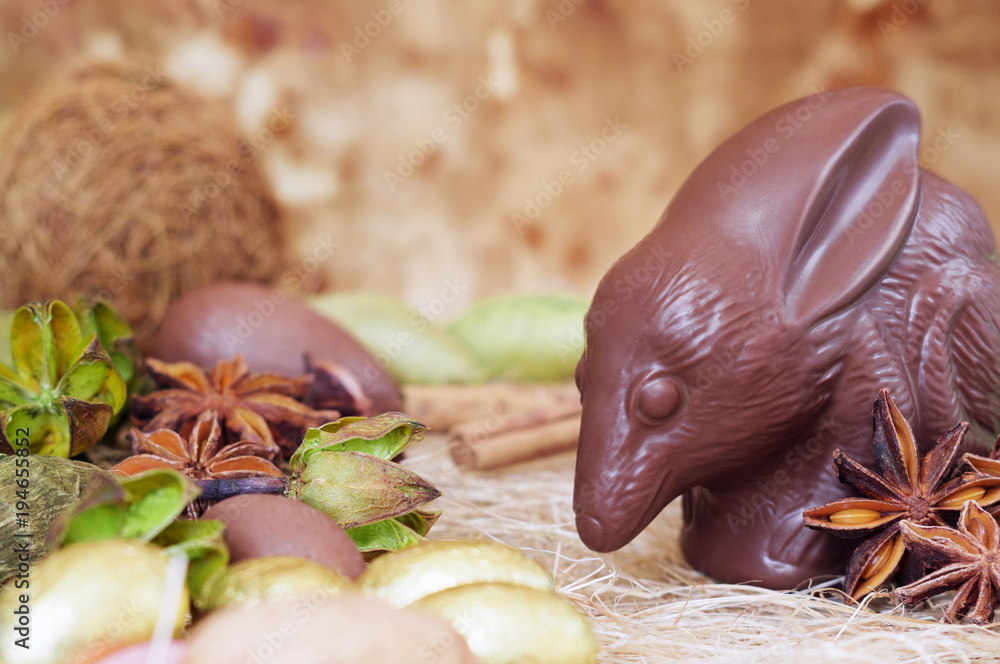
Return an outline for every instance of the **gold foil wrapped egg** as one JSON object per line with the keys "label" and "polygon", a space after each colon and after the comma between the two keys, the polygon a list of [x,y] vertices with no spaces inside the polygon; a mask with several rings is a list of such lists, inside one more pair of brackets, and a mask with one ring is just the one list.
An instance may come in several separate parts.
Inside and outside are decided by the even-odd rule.
{"label": "gold foil wrapped egg", "polygon": [[459,586],[427,596],[415,602],[412,607],[438,616],[449,622],[463,637],[481,664],[595,664],[597,660],[597,644],[589,623],[575,607],[555,594],[536,589],[506,584],[489,583]]}
{"label": "gold foil wrapped egg", "polygon": [[[75,657],[95,659],[120,644],[150,640],[161,609],[174,611],[174,634],[179,634],[189,617],[189,600],[183,574],[178,576],[179,601],[176,609],[163,605],[169,557],[163,550],[136,541],[108,540],[99,542],[75,544],[59,550],[34,564],[24,579],[12,578],[0,596],[0,630],[5,636],[0,642],[0,653],[7,664],[61,664],[74,661]],[[25,642],[18,641],[25,632],[18,632],[18,627],[27,627]]]}
{"label": "gold foil wrapped egg", "polygon": [[345,590],[356,590],[357,586],[351,580],[323,565],[311,560],[289,556],[265,556],[241,561],[228,567],[208,580],[196,602],[200,610],[209,611],[224,607],[254,605],[266,600],[280,599],[317,593],[337,594]]}
{"label": "gold foil wrapped egg", "polygon": [[366,594],[384,600],[397,607],[406,606],[423,597],[449,588],[476,583],[503,583],[516,585],[551,593],[556,589],[550,574],[536,562],[515,548],[492,542],[473,540],[442,541],[429,542],[384,555],[373,561],[359,579],[362,591]]}

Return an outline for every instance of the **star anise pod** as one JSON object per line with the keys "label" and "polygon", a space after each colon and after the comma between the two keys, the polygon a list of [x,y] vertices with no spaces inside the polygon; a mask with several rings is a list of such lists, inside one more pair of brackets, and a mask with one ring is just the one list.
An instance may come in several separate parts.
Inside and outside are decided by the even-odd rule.
{"label": "star anise pod", "polygon": [[169,428],[186,438],[198,417],[210,410],[217,411],[223,430],[223,442],[254,441],[266,446],[268,459],[278,458],[281,451],[290,456],[299,445],[306,430],[338,419],[343,414],[334,410],[316,410],[302,403],[311,388],[312,378],[289,378],[275,374],[251,374],[242,356],[238,355],[230,360],[219,361],[209,373],[190,362],[167,363],[151,358],[146,361],[147,371],[158,389],[148,395],[135,397],[132,406],[133,421],[145,432]]}
{"label": "star anise pod", "polygon": [[843,499],[804,511],[805,526],[846,538],[866,537],[850,558],[844,582],[844,591],[855,600],[874,590],[893,575],[900,565],[905,549],[900,531],[900,523],[905,520],[920,525],[947,526],[942,514],[959,510],[966,501],[973,500],[986,506],[1000,500],[1000,477],[990,477],[973,473],[955,474],[957,451],[969,424],[963,422],[941,436],[927,455],[919,459],[912,430],[891,399],[887,390],[882,389],[874,406],[874,449],[877,473],[865,468],[838,449],[834,453],[834,468],[839,480],[857,489],[865,497]]}
{"label": "star anise pod", "polygon": [[[1000,478],[1000,436],[998,436],[995,442],[994,447],[989,456],[987,457],[970,453],[966,453],[963,457],[963,462],[971,471],[983,476]],[[990,508],[986,510],[996,517],[1000,512],[1000,502],[988,506]]]}
{"label": "star anise pod", "polygon": [[306,371],[312,381],[303,400],[311,408],[334,410],[340,412],[342,416],[370,416],[374,414],[374,406],[370,398],[365,395],[358,379],[343,366],[328,362],[315,360],[308,355],[304,358]]}
{"label": "star anise pod", "polygon": [[[188,436],[184,437],[169,429],[160,429],[148,433],[133,429],[129,433],[134,454],[111,469],[125,475],[135,475],[154,468],[172,468],[194,480],[209,479],[229,479],[270,476],[283,477],[283,472],[266,458],[271,448],[259,441],[241,441],[230,444],[223,444],[221,426],[216,411],[206,411],[199,416]],[[189,505],[188,516],[196,519],[206,506],[205,501],[196,501]]]}
{"label": "star anise pod", "polygon": [[928,598],[950,590],[958,591],[945,611],[943,620],[950,623],[967,616],[976,624],[983,625],[992,622],[1000,591],[1000,528],[994,518],[974,501],[967,501],[962,509],[957,528],[938,526],[925,526],[903,522],[900,527],[906,549],[934,571],[913,583],[897,589],[894,593],[908,606],[912,606]]}

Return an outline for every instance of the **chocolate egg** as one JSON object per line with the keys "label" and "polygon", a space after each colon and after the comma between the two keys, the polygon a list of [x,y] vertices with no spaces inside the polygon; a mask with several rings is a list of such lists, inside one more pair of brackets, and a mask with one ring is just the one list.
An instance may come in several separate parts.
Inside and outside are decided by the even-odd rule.
{"label": "chocolate egg", "polygon": [[210,366],[220,359],[227,359],[238,353],[243,355],[251,371],[280,373],[289,376],[301,376],[305,371],[304,356],[308,354],[315,360],[333,363],[344,367],[355,376],[377,412],[401,410],[401,397],[399,388],[391,377],[359,342],[341,327],[313,310],[300,300],[278,289],[250,283],[220,283],[191,290],[169,306],[157,331],[148,344],[147,354],[169,362],[190,361],[202,366]]}
{"label": "chocolate egg", "polygon": [[283,555],[309,559],[324,565],[351,579],[356,579],[365,568],[363,557],[346,531],[331,518],[307,505],[280,495],[262,494],[243,494],[219,502],[205,512],[203,519],[217,519],[226,524],[224,536],[230,551],[230,561],[234,563],[252,558]]}
{"label": "chocolate egg", "polygon": [[223,609],[212,613],[195,628],[190,639],[191,646],[186,664],[243,664],[247,662],[266,662],[270,664],[368,664],[376,662],[398,664],[476,664],[476,660],[463,638],[443,619],[411,609],[396,609],[387,604],[355,594],[332,595],[315,593],[310,596],[267,602],[251,607]]}

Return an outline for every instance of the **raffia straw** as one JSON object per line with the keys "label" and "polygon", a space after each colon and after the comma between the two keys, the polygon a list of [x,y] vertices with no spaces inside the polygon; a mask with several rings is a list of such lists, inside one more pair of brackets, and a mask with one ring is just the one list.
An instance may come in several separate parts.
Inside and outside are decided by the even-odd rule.
{"label": "raffia straw", "polygon": [[1000,651],[1000,636],[994,630],[970,625],[944,625],[937,622],[950,595],[935,600],[933,605],[916,611],[906,610],[888,594],[868,598],[861,606],[846,605],[837,591],[779,592],[751,586],[719,584],[691,569],[684,561],[676,542],[682,519],[678,502],[673,504],[635,541],[616,554],[596,554],[586,549],[576,535],[572,507],[573,455],[566,454],[500,471],[466,472],[453,467],[444,438],[434,435],[410,450],[407,464],[445,492],[435,505],[445,513],[431,533],[432,538],[490,538],[522,549],[553,571],[562,593],[590,617],[602,650],[601,664],[684,662],[799,664],[858,662],[876,664],[997,662]]}

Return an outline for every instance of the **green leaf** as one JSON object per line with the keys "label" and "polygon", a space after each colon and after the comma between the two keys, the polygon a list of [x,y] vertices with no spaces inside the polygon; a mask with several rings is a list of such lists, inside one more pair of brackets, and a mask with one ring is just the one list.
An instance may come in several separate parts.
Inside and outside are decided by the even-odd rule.
{"label": "green leaf", "polygon": [[78,502],[53,521],[47,539],[52,547],[68,544],[103,540],[116,538],[119,534],[123,523],[126,504],[126,494],[114,477],[108,473],[92,480]]}
{"label": "green leaf", "polygon": [[[98,541],[117,538],[135,538],[149,542],[171,527],[178,515],[198,493],[199,488],[173,469],[154,469],[129,478],[109,474],[93,479],[76,505],[53,523],[48,539],[51,545]],[[203,530],[185,531],[193,539],[196,534],[204,540],[214,526],[205,526]],[[182,539],[174,534],[170,544],[180,543]]]}
{"label": "green leaf", "polygon": [[390,460],[399,454],[407,445],[419,439],[419,433],[426,430],[425,426],[401,413],[389,412],[370,418],[354,417],[344,418],[315,429],[309,429],[304,437],[303,442],[290,459],[290,464],[295,471],[300,471],[307,465],[311,455],[317,452],[350,451],[363,452],[383,459]]}
{"label": "green leaf", "polygon": [[13,383],[21,384],[20,376],[6,364],[0,364],[0,378],[3,378]]}
{"label": "green leaf", "polygon": [[9,339],[15,311],[13,310],[0,310],[0,365],[11,365],[13,361],[9,344],[4,341]]}
{"label": "green leaf", "polygon": [[95,336],[90,339],[85,351],[61,378],[56,390],[59,394],[86,401],[105,403],[111,406],[115,414],[124,406],[127,395],[126,384]]}
{"label": "green leaf", "polygon": [[351,536],[359,550],[363,553],[400,550],[427,541],[412,530],[395,519],[388,519],[370,524],[347,529],[347,533]]}
{"label": "green leaf", "polygon": [[223,537],[225,527],[223,521],[213,520],[202,520],[198,521],[174,521],[155,538],[151,542],[162,547],[172,555],[180,553],[186,555],[189,560],[187,576],[188,587],[193,597],[198,597],[204,585],[211,577],[225,569],[229,559],[229,552]]}
{"label": "green leaf", "polygon": [[48,361],[51,368],[51,380],[54,385],[59,379],[78,358],[87,344],[84,339],[76,316],[66,304],[58,300],[48,301],[49,329],[52,344],[51,355]]}
{"label": "green leaf", "polygon": [[48,329],[49,316],[48,312],[42,303],[34,303],[20,307],[15,314],[11,327],[11,350],[14,367],[22,383],[36,393],[42,386],[51,387],[55,382],[54,370],[50,375],[47,364],[44,346],[46,345],[45,337],[48,337],[48,344],[51,345],[51,333]]}
{"label": "green leaf", "polygon": [[360,452],[320,452],[313,454],[305,471],[294,481],[289,483],[288,495],[325,513],[346,528],[362,525],[404,514],[440,496],[440,492],[413,472],[397,464]]}
{"label": "green leaf", "polygon": [[5,440],[14,448],[18,430],[28,430],[29,450],[32,454],[69,457],[70,429],[67,415],[60,404],[53,404],[49,410],[34,403],[30,403],[4,411],[0,416]]}
{"label": "green leaf", "polygon": [[135,369],[139,362],[139,355],[136,349],[133,331],[128,323],[121,317],[110,303],[102,299],[81,298],[77,303],[75,310],[84,334],[96,333],[102,346],[106,350],[126,384],[130,384],[135,374]]}
{"label": "green leaf", "polygon": [[394,518],[401,523],[421,536],[426,536],[431,528],[436,522],[442,513],[442,511],[433,511],[415,510],[411,512]]}
{"label": "green leaf", "polygon": [[21,405],[29,401],[33,400],[34,395],[20,384],[15,375],[13,378],[0,370],[0,405],[5,405],[11,407]]}
{"label": "green leaf", "polygon": [[109,372],[114,371],[109,358],[107,362],[91,359],[77,362],[62,376],[57,389],[59,393],[83,400],[89,400],[101,390]]}
{"label": "green leaf", "polygon": [[106,503],[95,506],[73,519],[66,531],[63,543],[67,544],[107,540],[116,538],[121,531],[124,523],[125,510],[122,505],[111,503]]}
{"label": "green leaf", "polygon": [[177,471],[165,468],[149,470],[134,476],[121,478],[119,481],[126,493],[128,502],[121,534],[122,538],[137,538],[147,542],[151,540],[168,526],[200,492],[198,487]]}

